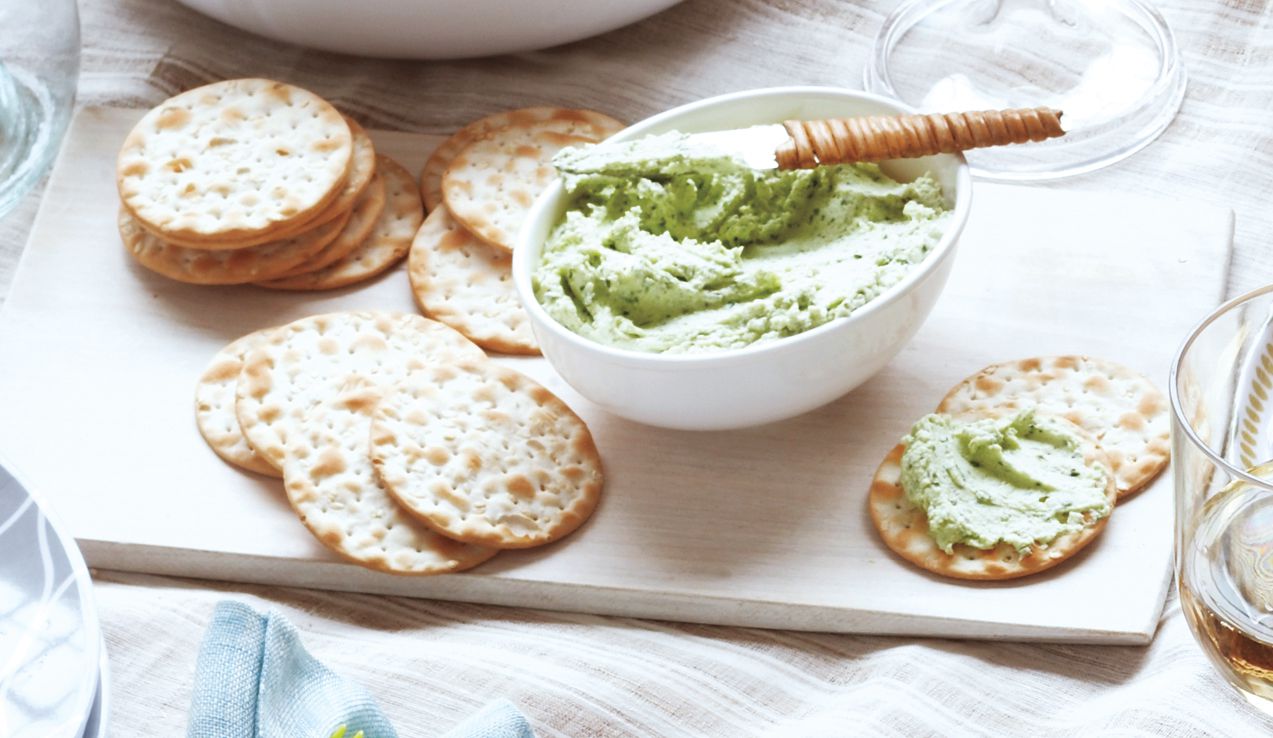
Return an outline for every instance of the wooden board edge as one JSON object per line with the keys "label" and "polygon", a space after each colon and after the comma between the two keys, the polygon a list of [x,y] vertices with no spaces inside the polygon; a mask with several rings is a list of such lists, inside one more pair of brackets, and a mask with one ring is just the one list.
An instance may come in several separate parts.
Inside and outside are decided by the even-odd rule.
{"label": "wooden board edge", "polygon": [[[180,549],[80,539],[79,544],[89,566],[94,569],[275,586],[398,596],[468,603],[719,626],[845,634],[1069,644],[1147,645],[1154,631],[1062,628],[939,618],[801,604],[794,604],[539,581],[496,579],[469,573],[432,577],[396,577],[360,569],[338,562],[290,562],[285,571],[270,557],[209,552],[192,552]],[[581,608],[579,594],[587,589],[590,604]]]}

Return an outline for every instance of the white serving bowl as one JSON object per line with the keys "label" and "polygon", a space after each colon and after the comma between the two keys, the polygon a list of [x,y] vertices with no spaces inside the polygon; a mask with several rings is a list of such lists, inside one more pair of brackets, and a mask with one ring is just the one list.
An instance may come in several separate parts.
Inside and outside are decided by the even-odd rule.
{"label": "white serving bowl", "polygon": [[[941,184],[954,213],[937,247],[899,282],[854,313],[800,334],[739,349],[687,354],[659,354],[625,350],[601,344],[574,333],[559,324],[536,302],[531,281],[545,240],[566,207],[563,185],[555,184],[535,202],[516,240],[512,268],[516,289],[527,310],[544,356],[564,379],[581,394],[616,415],[655,426],[693,430],[733,429],[783,419],[814,409],[847,393],[883,368],[920,327],[944,287],[970,207],[972,178],[962,155],[943,155],[921,159],[889,161],[881,166],[892,178],[907,181],[930,171]],[[609,139],[617,142],[670,131],[693,133],[775,123],[787,119],[809,119],[912,111],[899,102],[866,93],[832,88],[788,87],[733,93],[685,105],[641,121]]]}
{"label": "white serving bowl", "polygon": [[424,59],[453,59],[534,50],[574,41],[622,27],[672,6],[681,0],[428,0],[363,0],[354,4],[345,0],[179,0],[182,4],[228,24],[273,39],[329,51],[372,57]]}

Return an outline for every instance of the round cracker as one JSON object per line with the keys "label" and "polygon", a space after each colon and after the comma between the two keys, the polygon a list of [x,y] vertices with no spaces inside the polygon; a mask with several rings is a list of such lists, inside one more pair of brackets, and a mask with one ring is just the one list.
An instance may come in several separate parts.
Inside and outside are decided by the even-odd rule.
{"label": "round cracker", "polygon": [[371,429],[371,460],[379,480],[404,509],[441,534],[459,541],[502,549],[531,547],[550,543],[576,530],[593,513],[602,489],[602,467],[592,436],[583,421],[550,391],[516,371],[483,361],[469,364],[434,366],[415,372],[402,383],[384,393],[373,414]]}
{"label": "round cracker", "polygon": [[1122,365],[1086,356],[1056,356],[1031,358],[989,366],[956,385],[939,404],[937,412],[950,414],[1000,412],[1015,410],[1028,405],[1037,407],[1039,412],[1067,419],[1093,435],[1107,454],[1113,467],[1121,500],[1142,489],[1168,466],[1170,455],[1170,425],[1167,401],[1161,392],[1144,376]]}
{"label": "round cracker", "polygon": [[170,237],[164,239],[175,245],[206,249],[214,246],[218,249],[229,249],[246,248],[267,242],[291,237],[348,214],[364,198],[376,172],[376,155],[374,144],[364,129],[354,120],[346,118],[353,137],[353,150],[350,169],[344,188],[334,201],[320,212],[295,224],[280,228],[263,236],[235,241],[220,241],[213,244]]}
{"label": "round cracker", "polygon": [[374,143],[363,127],[351,118],[344,118],[351,131],[353,150],[349,172],[345,185],[333,202],[315,218],[315,223],[336,217],[340,214],[353,208],[370,185],[377,171],[377,154]]}
{"label": "round cracker", "polygon": [[484,348],[502,353],[536,355],[540,352],[531,329],[529,319],[516,293],[511,274],[511,256],[505,251],[493,248],[479,241],[453,219],[443,206],[429,213],[414,239],[408,261],[408,273],[416,303],[424,314],[451,326]]}
{"label": "round cracker", "polygon": [[264,79],[237,79],[211,84],[177,95],[147,113],[126,138],[117,161],[117,185],[123,204],[144,227],[161,237],[202,244],[212,250],[227,242],[230,248],[242,247],[246,239],[261,237],[306,220],[330,205],[343,191],[351,165],[354,138],[344,116],[320,97],[299,87]]}
{"label": "round cracker", "polygon": [[604,137],[587,130],[565,130],[547,120],[496,129],[468,144],[456,155],[442,178],[443,200],[453,217],[475,236],[495,247],[511,250],[517,233],[534,200],[557,176],[551,161],[556,153],[567,147],[598,142]]}
{"label": "round cracker", "polygon": [[346,257],[360,246],[369,237],[385,208],[387,199],[386,190],[381,175],[377,172],[363,194],[355,204],[345,225],[335,239],[324,248],[284,274],[279,275],[277,279],[284,279],[320,270]]}
{"label": "round cracker", "polygon": [[120,236],[128,252],[144,267],[169,278],[190,284],[213,285],[244,284],[281,276],[322,250],[338,237],[349,216],[328,222],[288,239],[273,241],[247,248],[231,250],[209,250],[188,248],[167,243],[142,227],[126,209],[120,208],[118,223]]}
{"label": "round cracker", "polygon": [[286,290],[326,290],[348,286],[371,278],[389,269],[408,254],[413,237],[424,219],[423,208],[413,179],[408,171],[388,157],[378,156],[378,168],[384,179],[386,191],[386,205],[369,236],[352,252],[322,269],[284,279],[261,282],[258,286]]}
{"label": "round cracker", "polygon": [[467,569],[493,557],[498,550],[458,542],[440,535],[405,512],[378,482],[369,458],[370,413],[375,402],[363,402],[369,388],[350,384],[344,388],[343,401],[319,404],[306,414],[304,425],[291,440],[282,468],[287,499],[305,526],[325,546],[354,563],[388,573],[418,575],[445,573]]}
{"label": "round cracker", "polygon": [[245,436],[262,457],[282,470],[289,502],[308,529],[328,548],[363,566],[399,574],[429,574],[466,569],[494,555],[493,550],[459,544],[437,534],[402,511],[377,482],[369,458],[370,415],[383,390],[429,364],[482,359],[482,351],[450,328],[419,316],[392,312],[366,311],[312,316],[273,330],[246,356],[236,389],[236,412]]}
{"label": "round cracker", "polygon": [[381,311],[362,311],[325,314],[304,318],[274,330],[246,356],[236,387],[236,415],[249,444],[275,468],[282,468],[288,440],[304,431],[306,414],[322,404],[375,403],[380,387],[392,385],[413,370],[432,364],[484,359],[485,352],[453,329],[418,315]]}
{"label": "round cracker", "polygon": [[280,472],[253,450],[242,433],[235,411],[235,389],[245,353],[262,341],[271,329],[264,329],[237,339],[219,350],[197,382],[195,396],[196,421],[200,434],[216,454],[229,463],[249,471],[279,478]]}
{"label": "round cracker", "polygon": [[561,133],[588,136],[600,141],[627,127],[618,120],[594,111],[565,109],[553,107],[529,107],[490,115],[466,125],[441,144],[433,151],[420,174],[420,191],[426,207],[430,213],[443,203],[442,180],[444,173],[459,152],[472,142],[496,130],[512,127],[549,126]]}
{"label": "round cracker", "polygon": [[[983,550],[960,544],[955,545],[949,554],[940,548],[928,532],[926,513],[907,498],[900,484],[901,461],[905,447],[898,443],[883,460],[872,481],[868,498],[869,513],[883,542],[900,557],[932,573],[959,579],[988,581],[1018,578],[1041,572],[1062,563],[1090,543],[1106,527],[1110,514],[1077,532],[1060,536],[1046,546],[1034,545],[1024,555],[1010,545],[1001,543],[993,549]],[[1108,458],[1094,440],[1076,427],[1076,434],[1082,438],[1085,463],[1103,464],[1107,472],[1106,494],[1111,506],[1111,516],[1117,497],[1117,489]]]}

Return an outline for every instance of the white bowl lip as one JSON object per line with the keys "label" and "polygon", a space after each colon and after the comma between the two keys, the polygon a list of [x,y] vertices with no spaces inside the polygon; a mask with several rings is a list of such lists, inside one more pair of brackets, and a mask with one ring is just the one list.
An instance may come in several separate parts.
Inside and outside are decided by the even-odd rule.
{"label": "white bowl lip", "polygon": [[[931,253],[898,282],[849,316],[838,318],[797,334],[738,348],[696,353],[657,353],[618,348],[598,342],[569,330],[546,312],[535,296],[531,282],[531,251],[526,244],[535,225],[561,193],[563,185],[557,180],[535,200],[516,238],[512,264],[514,286],[527,312],[557,339],[619,363],[650,369],[718,368],[752,360],[761,355],[789,350],[800,344],[818,340],[822,335],[844,329],[901,298],[942,262],[957,242],[966,224],[970,212],[972,180],[968,163],[962,153],[954,153],[957,159],[955,204],[950,225]],[[867,100],[903,113],[915,113],[915,109],[898,100],[863,91],[827,86],[786,86],[753,89],[719,95],[682,105],[637,122],[610,137],[607,141],[624,141],[644,134],[650,128],[706,107],[739,100],[773,97],[826,96]]]}
{"label": "white bowl lip", "polygon": [[80,704],[76,706],[76,715],[80,722],[77,730],[82,731],[89,718],[101,687],[102,667],[108,662],[96,602],[96,595],[90,571],[76,540],[51,509],[46,499],[29,483],[28,479],[4,455],[0,454],[0,471],[12,479],[22,490],[43,518],[45,523],[55,534],[58,545],[67,559],[76,586],[80,594],[80,609],[90,660],[98,666],[97,673],[93,675],[93,688],[80,696]]}

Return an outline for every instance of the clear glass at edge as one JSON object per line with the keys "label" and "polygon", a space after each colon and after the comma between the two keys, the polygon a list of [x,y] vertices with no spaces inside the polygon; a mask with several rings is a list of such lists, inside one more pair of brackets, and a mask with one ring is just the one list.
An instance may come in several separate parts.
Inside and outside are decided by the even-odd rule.
{"label": "clear glass at edge", "polygon": [[1205,319],[1184,342],[1172,371],[1169,387],[1173,413],[1172,439],[1176,508],[1176,574],[1184,614],[1200,646],[1222,675],[1256,708],[1273,716],[1273,284],[1228,302]]}
{"label": "clear glass at edge", "polygon": [[57,153],[72,111],[78,78],[80,58],[79,18],[75,0],[0,0],[0,218],[8,213],[40,179]]}

